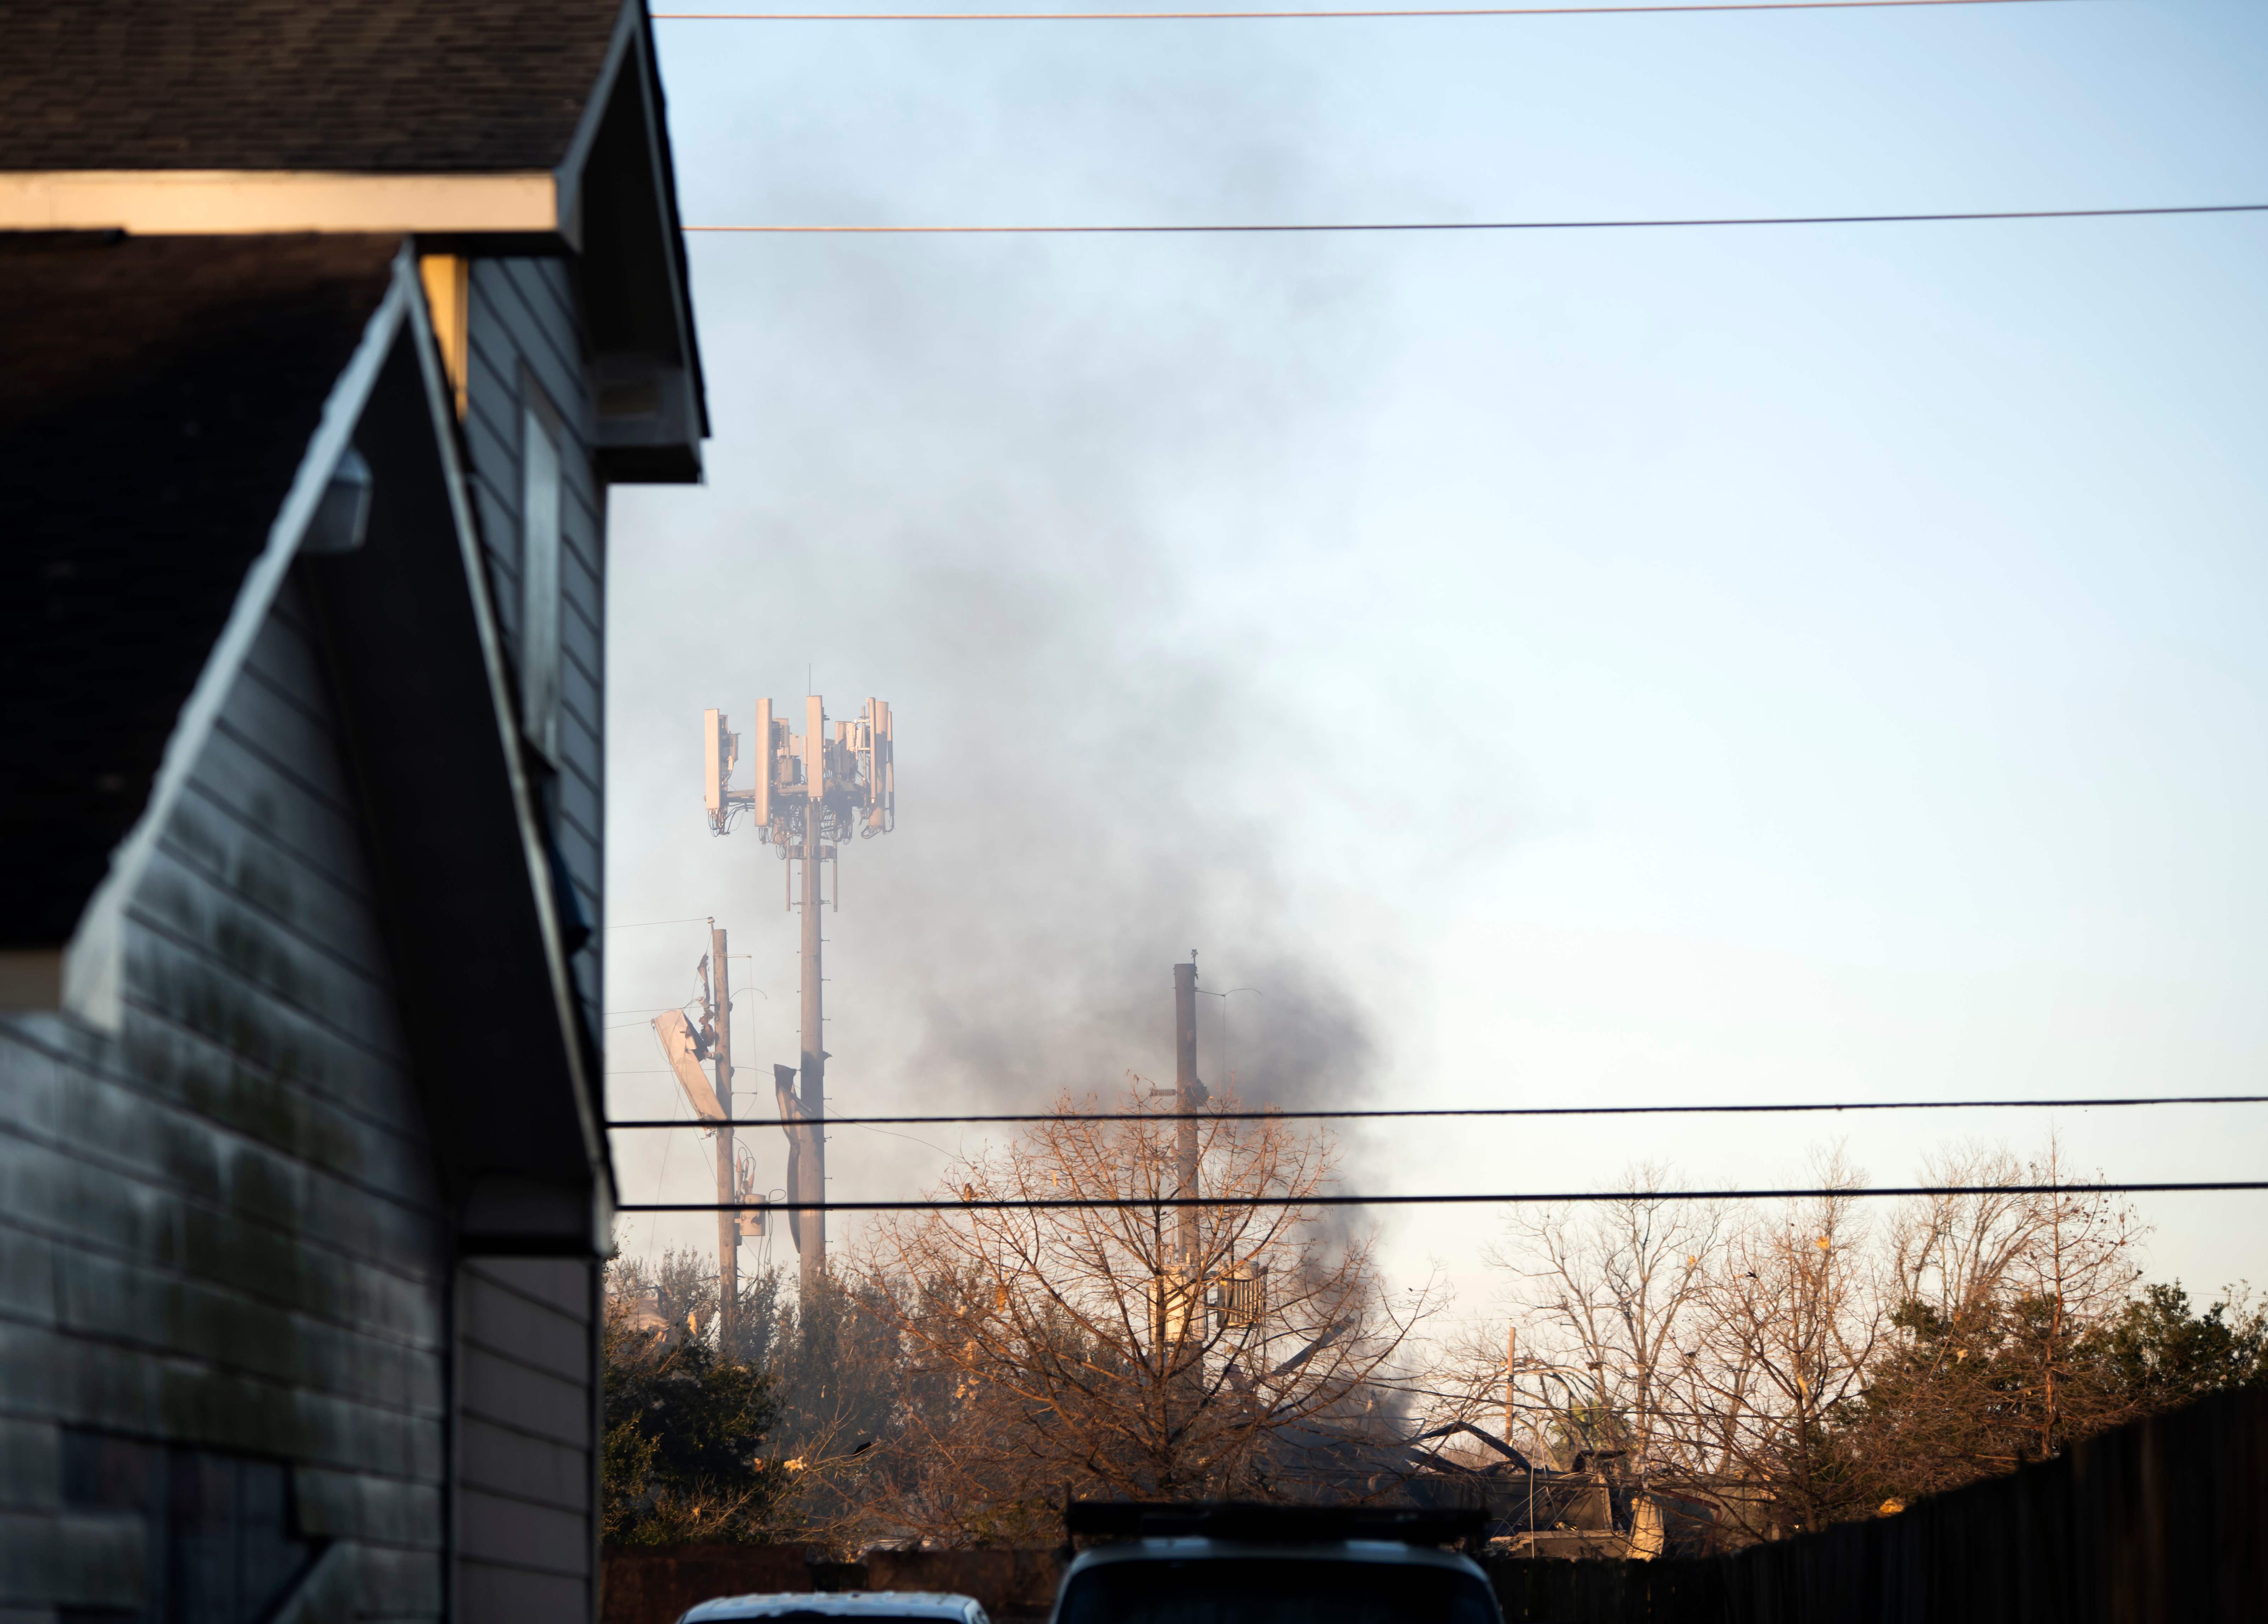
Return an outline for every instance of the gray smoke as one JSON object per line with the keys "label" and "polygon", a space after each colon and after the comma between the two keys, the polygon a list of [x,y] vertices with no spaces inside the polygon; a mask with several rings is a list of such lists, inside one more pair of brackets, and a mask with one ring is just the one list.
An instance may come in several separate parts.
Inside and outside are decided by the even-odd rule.
{"label": "gray smoke", "polygon": [[[896,712],[900,784],[898,833],[844,851],[839,915],[828,915],[830,1105],[836,1112],[1031,1109],[1064,1091],[1115,1100],[1130,1074],[1171,1083],[1171,965],[1196,948],[1207,990],[1258,989],[1201,1002],[1204,1073],[1251,1103],[1360,1104],[1384,1060],[1361,988],[1370,963],[1330,914],[1328,876],[1291,852],[1345,750],[1270,681],[1271,611],[1250,572],[1329,546],[1353,452],[1308,401],[1359,391],[1373,371],[1374,291],[1354,249],[1264,242],[703,242],[696,280],[717,424],[708,490],[618,497],[612,593],[614,919],[717,912],[740,952],[736,1048],[744,1082],[794,1056],[795,939],[774,854],[746,829],[713,843],[702,835],[695,742],[701,708],[720,704],[743,729],[759,694],[799,707],[807,673],[839,717],[879,694]],[[842,1129],[834,1139],[831,1194],[909,1195],[935,1177],[945,1152],[1006,1135],[909,1128],[901,1138]],[[681,996],[700,932],[689,927],[613,936],[609,1005],[632,1010]],[[633,1023],[610,1032],[618,1107],[669,1108],[648,1034]],[[630,1200],[661,1182],[657,1150],[641,1144],[622,1156]],[[780,1147],[764,1136],[760,1164],[777,1185]],[[840,201],[774,214],[858,215]]]}

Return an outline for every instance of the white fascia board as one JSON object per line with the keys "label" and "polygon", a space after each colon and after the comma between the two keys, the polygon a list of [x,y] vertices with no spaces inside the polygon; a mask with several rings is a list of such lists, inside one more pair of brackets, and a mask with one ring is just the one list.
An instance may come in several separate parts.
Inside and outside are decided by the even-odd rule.
{"label": "white fascia board", "polygon": [[122,1025],[124,916],[170,815],[179,802],[216,720],[272,606],[340,456],[345,450],[412,301],[398,273],[333,388],[265,543],[240,584],[232,608],[167,739],[144,810],[110,856],[107,871],[85,907],[63,953],[62,1008],[98,1029],[115,1034]]}
{"label": "white fascia board", "polygon": [[593,1080],[585,1064],[581,1018],[553,890],[551,858],[541,828],[535,788],[528,777],[519,744],[519,715],[465,472],[460,455],[453,387],[445,374],[416,265],[407,251],[396,262],[396,291],[407,293],[407,307],[453,517],[455,536],[480,640],[492,716],[512,796],[530,892],[538,914],[553,1002],[587,1160],[595,1171],[593,1245],[601,1255],[611,1251],[616,1196],[610,1148]]}
{"label": "white fascia board", "polygon": [[472,174],[390,174],[280,171],[90,171],[0,172],[0,231],[121,230],[141,235],[219,235],[288,233],[548,233],[562,230],[558,182],[551,171]]}

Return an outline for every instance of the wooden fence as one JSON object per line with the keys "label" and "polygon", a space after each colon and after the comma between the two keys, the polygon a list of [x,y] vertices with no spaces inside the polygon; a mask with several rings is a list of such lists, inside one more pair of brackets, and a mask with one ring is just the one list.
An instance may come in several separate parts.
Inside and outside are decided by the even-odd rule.
{"label": "wooden fence", "polygon": [[1918,1503],[1901,1513],[1702,1562],[1493,1562],[1491,1569],[1508,1624],[2230,1624],[2268,1620],[2268,1388],[2226,1394],[2089,1439],[2064,1458]]}
{"label": "wooden fence", "polygon": [[1745,1552],[1724,1562],[1728,1624],[2232,1624],[2268,1619],[2268,1388],[2213,1396],[2186,1408],[2111,1431],[2080,1445],[2065,1458],[1918,1503],[1898,1515]]}
{"label": "wooden fence", "polygon": [[[1902,1513],[1710,1560],[1642,1562],[1491,1559],[1487,1563],[1508,1624],[2254,1624],[2268,1620],[2268,1388],[2222,1395],[2096,1437],[2058,1459],[1916,1504]],[[604,1624],[668,1624],[696,1600],[742,1591],[857,1588],[951,1591],[975,1596],[1004,1624],[1035,1624],[1045,1617],[1060,1568],[1058,1553],[1041,1550],[873,1551],[862,1564],[808,1563],[797,1547],[707,1546],[609,1549],[605,1568]]]}

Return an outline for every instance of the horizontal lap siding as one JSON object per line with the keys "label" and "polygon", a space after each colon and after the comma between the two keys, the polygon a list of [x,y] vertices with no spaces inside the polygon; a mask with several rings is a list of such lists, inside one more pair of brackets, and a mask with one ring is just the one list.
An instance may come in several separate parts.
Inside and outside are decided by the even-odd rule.
{"label": "horizontal lap siding", "polygon": [[588,1618],[593,1610],[593,1521],[595,1480],[594,1264],[578,1260],[489,1258],[469,1260],[460,1272],[458,1288],[459,1381],[459,1584],[468,1613],[484,1598],[497,1616]]}
{"label": "horizontal lap siding", "polygon": [[444,1216],[396,1015],[397,999],[329,694],[295,587],[290,587],[254,645],[126,911],[123,1031],[113,1040],[54,1017],[0,1020],[0,1508],[7,1560],[0,1613],[119,1602],[115,1525],[60,1506],[59,1428],[73,1426],[290,1462],[301,1531],[342,1547],[357,1618],[439,1618],[447,1520],[450,1272]]}
{"label": "horizontal lap siding", "polygon": [[[592,1308],[595,1265],[578,1261],[486,1259],[467,1263],[458,1282],[458,1595],[464,1617],[587,1619],[595,1612],[596,1334]],[[552,832],[592,936],[570,966],[590,1031],[600,1030],[603,878],[604,495],[595,481],[590,446],[593,402],[571,272],[564,260],[478,260],[473,267],[468,334],[467,439],[476,509],[509,657],[518,665],[521,631],[521,434],[523,379],[532,378],[562,423],[561,707]]]}
{"label": "horizontal lap siding", "polygon": [[473,264],[468,329],[466,435],[476,511],[510,658],[519,658],[521,614],[520,445],[523,377],[532,377],[561,419],[568,443],[563,445],[561,684],[556,837],[592,936],[571,967],[592,1032],[600,1028],[603,882],[604,493],[597,484],[591,453],[593,400],[571,270],[563,259],[481,259]]}

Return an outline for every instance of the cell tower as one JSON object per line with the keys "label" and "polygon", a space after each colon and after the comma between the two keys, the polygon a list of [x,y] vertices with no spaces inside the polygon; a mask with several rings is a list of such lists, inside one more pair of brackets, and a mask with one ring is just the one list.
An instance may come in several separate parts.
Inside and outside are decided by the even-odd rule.
{"label": "cell tower", "polygon": [[888,833],[895,827],[894,736],[890,708],[871,698],[857,719],[828,724],[820,696],[805,699],[805,731],[797,735],[769,699],[758,701],[753,733],[752,787],[737,790],[730,785],[741,743],[719,709],[703,713],[703,754],[707,813],[713,834],[725,834],[744,812],[785,863],[784,891],[791,911],[797,907],[793,869],[801,863],[800,1064],[774,1067],[776,1097],[790,1144],[788,1189],[790,1230],[799,1252],[800,1288],[807,1296],[826,1269],[824,1214],[793,1208],[825,1200],[824,1072],[821,909],[825,895],[840,895],[822,886],[822,865],[834,859],[839,885],[838,843],[855,832],[861,839]]}

